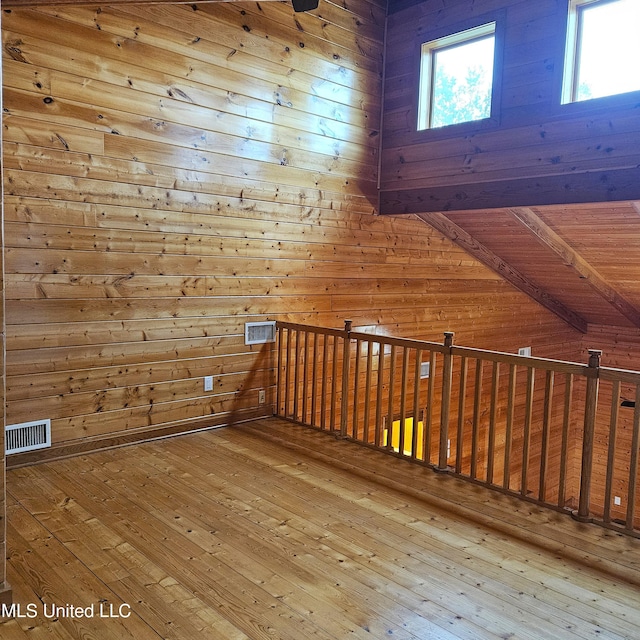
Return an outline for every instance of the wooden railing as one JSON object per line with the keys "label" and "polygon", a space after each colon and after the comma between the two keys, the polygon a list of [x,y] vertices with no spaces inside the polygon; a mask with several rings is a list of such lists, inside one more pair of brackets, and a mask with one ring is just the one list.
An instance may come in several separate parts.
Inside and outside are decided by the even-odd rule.
{"label": "wooden railing", "polygon": [[379,449],[388,453],[559,510],[572,512],[573,517],[640,536],[637,483],[640,422],[640,372],[600,367],[600,351],[591,350],[588,365],[454,346],[452,333],[445,333],[443,344],[354,332],[348,320],[343,331],[283,322],[277,323],[278,343],[276,415]]}

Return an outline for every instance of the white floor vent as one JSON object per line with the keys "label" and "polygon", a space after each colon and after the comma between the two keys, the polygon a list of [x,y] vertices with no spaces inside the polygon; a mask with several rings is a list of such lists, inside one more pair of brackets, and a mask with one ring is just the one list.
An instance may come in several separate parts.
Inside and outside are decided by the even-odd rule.
{"label": "white floor vent", "polygon": [[5,429],[5,450],[6,454],[11,454],[35,450],[51,446],[51,422],[48,418],[43,420],[35,421],[11,425],[7,425]]}

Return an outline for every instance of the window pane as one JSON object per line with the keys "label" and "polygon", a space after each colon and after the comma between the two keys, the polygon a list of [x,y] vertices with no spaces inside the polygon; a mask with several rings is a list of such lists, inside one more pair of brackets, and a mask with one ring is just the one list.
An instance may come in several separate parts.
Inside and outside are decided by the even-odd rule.
{"label": "window pane", "polygon": [[462,122],[473,121],[489,117],[491,113],[491,100],[495,38],[490,36],[445,48],[433,50],[433,81],[430,126],[434,128]]}
{"label": "window pane", "polygon": [[580,7],[578,27],[580,43],[576,65],[575,101],[623,93],[640,89],[640,72],[637,65],[640,60],[640,0],[618,0],[613,2],[597,3]]}

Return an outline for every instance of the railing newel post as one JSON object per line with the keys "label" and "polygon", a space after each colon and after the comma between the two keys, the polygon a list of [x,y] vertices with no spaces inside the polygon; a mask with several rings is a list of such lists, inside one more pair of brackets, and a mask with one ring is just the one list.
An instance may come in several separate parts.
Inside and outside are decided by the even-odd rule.
{"label": "railing newel post", "polygon": [[352,320],[345,320],[344,324],[343,351],[342,380],[341,417],[340,415],[340,438],[347,438],[348,414],[349,414],[348,407],[349,376],[350,366],[350,336],[352,329]]}
{"label": "railing newel post", "polygon": [[444,344],[445,350],[443,356],[443,375],[440,428],[439,455],[438,464],[435,468],[438,471],[443,472],[448,470],[448,434],[450,414],[450,406],[452,383],[452,375],[453,369],[452,364],[453,356],[452,351],[455,332],[447,331],[444,334]]}
{"label": "railing newel post", "polygon": [[599,386],[599,372],[602,350],[590,349],[588,366],[584,421],[581,474],[580,479],[579,509],[573,514],[575,519],[582,522],[588,522],[592,520],[589,516],[590,504],[590,496],[593,456],[593,451],[595,435],[595,425]]}

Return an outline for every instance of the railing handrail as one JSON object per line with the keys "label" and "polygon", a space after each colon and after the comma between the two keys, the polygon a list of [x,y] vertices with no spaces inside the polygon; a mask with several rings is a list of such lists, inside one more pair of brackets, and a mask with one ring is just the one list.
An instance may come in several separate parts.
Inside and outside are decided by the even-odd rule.
{"label": "railing handrail", "polygon": [[276,329],[281,329],[279,328],[304,331],[312,333],[324,334],[338,336],[342,336],[346,333],[344,329],[327,328],[313,325],[308,325],[300,323],[295,323],[283,321],[276,321]]}
{"label": "railing handrail", "polygon": [[601,367],[599,369],[599,376],[602,380],[626,382],[632,384],[640,384],[640,371],[629,370],[609,367]]}
{"label": "railing handrail", "polygon": [[[450,347],[438,342],[376,334],[351,330],[349,334],[350,339],[411,348],[434,351],[442,353],[451,348],[451,354],[471,358],[482,359],[526,367],[531,366],[542,369],[555,371],[557,373],[571,373],[575,375],[590,375],[588,365],[583,363],[531,356],[525,356],[519,354],[454,345]],[[277,321],[276,326],[283,328],[337,336],[345,336],[345,329],[330,328],[283,321]],[[640,372],[618,369],[600,367],[598,370],[611,372],[611,376],[618,375],[622,376],[635,375],[640,381]],[[623,379],[620,377],[611,377],[607,379]]]}
{"label": "railing handrail", "polygon": [[534,356],[527,356],[506,352],[458,346],[452,346],[452,355],[457,355],[470,358],[483,359],[494,362],[499,362],[507,364],[514,364],[518,366],[539,368],[546,370],[551,370],[557,373],[569,373],[577,375],[586,375],[589,369],[588,365],[569,361],[565,361]]}

